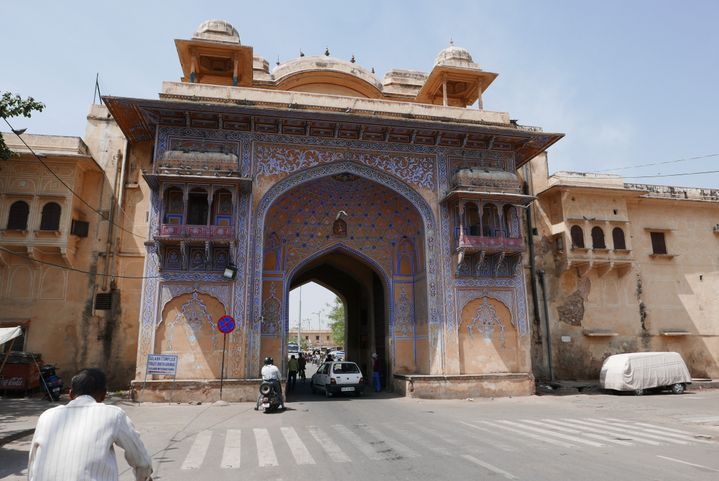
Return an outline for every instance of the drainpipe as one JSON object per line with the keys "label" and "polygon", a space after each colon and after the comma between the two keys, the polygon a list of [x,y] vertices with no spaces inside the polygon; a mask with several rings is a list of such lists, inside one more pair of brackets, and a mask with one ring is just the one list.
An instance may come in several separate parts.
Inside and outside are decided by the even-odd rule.
{"label": "drainpipe", "polygon": [[547,351],[547,357],[548,371],[550,379],[550,383],[554,381],[552,354],[551,340],[549,319],[547,299],[546,291],[545,276],[544,270],[539,270],[538,272],[542,293],[543,311],[545,323],[545,332]]}
{"label": "drainpipe", "polygon": [[[536,289],[536,275],[535,254],[533,240],[533,233],[532,210],[531,206],[526,209],[526,213],[527,242],[529,253],[529,266],[530,274],[533,311],[536,325],[539,326],[541,320],[539,314],[539,303]],[[525,180],[523,184],[523,193],[526,195],[530,195],[529,185],[527,181],[529,172],[528,171],[527,164],[523,168]]]}

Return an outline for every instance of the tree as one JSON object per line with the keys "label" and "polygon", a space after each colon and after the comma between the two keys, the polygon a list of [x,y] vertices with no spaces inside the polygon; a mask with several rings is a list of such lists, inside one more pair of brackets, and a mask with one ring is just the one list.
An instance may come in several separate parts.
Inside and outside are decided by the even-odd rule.
{"label": "tree", "polygon": [[[0,116],[3,120],[19,116],[26,117],[30,117],[33,111],[41,112],[45,106],[43,103],[36,101],[31,97],[23,99],[18,95],[11,94],[10,92],[4,92],[0,100]],[[15,154],[7,147],[1,133],[0,136],[0,160],[8,160]]]}
{"label": "tree", "polygon": [[344,346],[345,340],[345,307],[341,300],[336,296],[333,305],[327,304],[330,310],[328,317],[330,320],[330,327],[332,334],[332,340],[335,346]]}

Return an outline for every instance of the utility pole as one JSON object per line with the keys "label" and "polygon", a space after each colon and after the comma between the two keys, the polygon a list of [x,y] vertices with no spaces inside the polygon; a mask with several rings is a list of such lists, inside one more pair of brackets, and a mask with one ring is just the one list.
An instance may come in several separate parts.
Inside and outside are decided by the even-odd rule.
{"label": "utility pole", "polygon": [[299,313],[298,318],[297,339],[298,351],[301,352],[301,334],[302,312],[302,286],[300,286],[299,289]]}

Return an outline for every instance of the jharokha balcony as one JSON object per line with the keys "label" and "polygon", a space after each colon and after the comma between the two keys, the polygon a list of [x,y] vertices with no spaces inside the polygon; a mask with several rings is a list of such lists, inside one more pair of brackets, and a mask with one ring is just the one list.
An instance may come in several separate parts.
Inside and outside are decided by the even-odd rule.
{"label": "jharokha balcony", "polygon": [[461,231],[458,236],[457,250],[469,254],[483,252],[486,254],[495,254],[499,253],[510,254],[516,254],[521,253],[525,250],[524,240],[520,237],[514,238],[501,235],[495,236],[487,236],[469,235]]}
{"label": "jharokha balcony", "polygon": [[200,240],[205,241],[222,240],[229,241],[234,238],[234,233],[233,226],[229,225],[194,225],[172,224],[160,224],[158,238],[169,240],[175,239],[184,240]]}

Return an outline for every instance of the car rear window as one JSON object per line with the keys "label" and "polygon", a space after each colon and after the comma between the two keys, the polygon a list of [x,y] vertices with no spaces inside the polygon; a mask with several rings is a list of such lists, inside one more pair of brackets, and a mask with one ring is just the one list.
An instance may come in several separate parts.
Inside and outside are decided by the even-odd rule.
{"label": "car rear window", "polygon": [[354,363],[337,363],[333,365],[332,372],[335,373],[360,373],[358,366]]}

